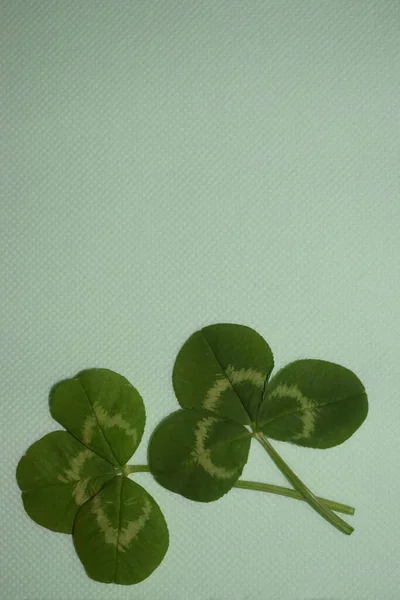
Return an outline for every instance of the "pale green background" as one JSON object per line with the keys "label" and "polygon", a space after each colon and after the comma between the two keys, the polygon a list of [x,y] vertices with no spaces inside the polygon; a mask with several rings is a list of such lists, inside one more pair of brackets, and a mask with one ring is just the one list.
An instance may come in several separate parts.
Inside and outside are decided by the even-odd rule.
{"label": "pale green background", "polygon": [[[1,5],[1,283],[1,594],[8,600],[128,600],[249,600],[258,599],[299,600],[396,599],[400,598],[399,447],[399,313],[400,9],[399,1],[300,1],[2,0]],[[15,480],[15,465],[29,444],[55,427],[47,410],[48,392],[53,383],[86,367],[105,366],[121,372],[137,386],[147,402],[148,426],[137,459],[144,462],[146,442],[155,424],[177,406],[169,379],[178,347],[196,327],[221,320],[253,325],[272,345],[278,366],[300,357],[325,358],[349,366],[362,378],[369,392],[371,414],[351,441],[327,452],[275,445],[316,493],[356,505],[355,534],[347,539],[300,502],[236,489],[214,505],[197,505],[163,490],[144,474],[137,477],[156,496],[169,522],[172,540],[166,560],[151,578],[135,588],[99,585],[86,578],[69,537],[42,529],[24,514]],[[254,447],[245,476],[278,483],[283,481],[262,450]]]}

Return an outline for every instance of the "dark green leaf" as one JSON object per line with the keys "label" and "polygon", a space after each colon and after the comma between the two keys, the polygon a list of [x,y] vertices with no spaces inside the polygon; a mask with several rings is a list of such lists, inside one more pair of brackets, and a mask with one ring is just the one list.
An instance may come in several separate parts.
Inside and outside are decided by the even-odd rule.
{"label": "dark green leaf", "polygon": [[265,384],[273,368],[273,355],[267,343],[258,333],[246,326],[227,324],[218,324],[203,328],[192,335],[182,347],[176,359],[173,374],[173,384],[178,401],[183,408],[205,408],[246,425],[256,421]]}
{"label": "dark green leaf", "polygon": [[107,483],[97,495],[81,507],[75,520],[73,535],[76,550],[88,575],[94,580],[106,583],[135,584],[147,578],[161,562],[168,548],[169,538],[167,526],[162,513],[156,502],[142,487],[126,478],[120,476]]}
{"label": "dark green leaf", "polygon": [[203,409],[178,410],[169,416],[155,429],[149,445],[149,467],[156,480],[163,486],[192,500],[207,502],[216,500],[231,489],[241,474],[248,457],[251,439],[249,431],[240,424]]}
{"label": "dark green leaf", "polygon": [[32,445],[21,459],[17,468],[17,481],[21,490],[25,510],[34,521],[47,528],[57,532],[71,533],[74,519],[79,507],[92,496],[97,493],[105,482],[115,476],[115,470],[112,465],[98,456],[65,431],[56,431],[48,434]]}
{"label": "dark green leaf", "polygon": [[114,465],[124,465],[130,458],[140,443],[143,434],[145,423],[145,411],[143,401],[137,390],[122,376],[108,369],[91,369],[79,373],[75,378],[66,380],[57,385],[52,392],[50,400],[50,408],[52,416],[72,434],[88,447]]}
{"label": "dark green leaf", "polygon": [[265,391],[265,397],[259,413],[258,426],[266,435],[277,440],[288,441],[298,445],[316,448],[328,448],[340,444],[350,437],[360,426],[366,418],[368,410],[368,400],[363,384],[353,372],[346,368],[330,362],[319,360],[306,359],[292,362],[279,371],[267,385]]}

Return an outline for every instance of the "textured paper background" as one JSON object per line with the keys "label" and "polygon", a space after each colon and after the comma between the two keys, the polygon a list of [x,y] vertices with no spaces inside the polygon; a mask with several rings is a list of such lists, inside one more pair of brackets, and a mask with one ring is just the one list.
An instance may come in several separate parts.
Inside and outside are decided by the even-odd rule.
{"label": "textured paper background", "polygon": [[[10,600],[137,599],[250,600],[257,598],[296,600],[398,599],[400,595],[399,452],[399,205],[400,7],[398,1],[208,1],[2,0],[1,5],[1,289],[1,596]],[[15,481],[16,462],[32,442],[55,427],[48,413],[48,391],[56,381],[87,367],[104,366],[120,371],[138,387],[147,402],[148,426],[137,459],[145,461],[147,440],[155,424],[176,406],[170,381],[171,368],[179,346],[196,327],[221,320],[249,324],[265,336],[273,348],[278,367],[299,357],[325,358],[351,367],[364,381],[370,396],[370,414],[364,426],[344,446],[321,452],[277,444],[281,453],[316,493],[356,505],[355,534],[347,539],[304,505],[291,500],[237,490],[212,505],[197,505],[160,489],[146,473],[137,476],[163,507],[171,530],[171,547],[164,563],[148,581],[132,588],[96,584],[86,577],[67,536],[52,533],[34,524],[24,513]],[[245,477],[279,483],[283,481],[260,447],[253,449]]]}

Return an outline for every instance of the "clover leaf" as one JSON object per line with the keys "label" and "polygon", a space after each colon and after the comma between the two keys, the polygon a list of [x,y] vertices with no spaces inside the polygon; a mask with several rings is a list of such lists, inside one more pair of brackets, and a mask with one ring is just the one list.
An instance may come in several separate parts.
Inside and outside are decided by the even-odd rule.
{"label": "clover leaf", "polygon": [[115,468],[109,463],[94,453],[65,431],[55,431],[46,435],[32,445],[21,459],[17,468],[17,481],[22,493],[22,497],[25,509],[31,518],[39,524],[53,531],[65,533],[72,533],[74,520],[80,506],[99,491],[104,484],[116,474]]}
{"label": "clover leaf", "polygon": [[72,533],[76,550],[88,575],[97,581],[108,583],[130,584],[137,583],[148,577],[161,562],[167,550],[169,541],[168,529],[162,513],[156,502],[142,487],[128,479],[127,475],[137,469],[125,464],[138,446],[143,434],[145,422],[145,411],[142,399],[136,389],[122,376],[107,369],[90,369],[79,374],[74,378],[63,381],[52,390],[50,401],[51,415],[69,431],[55,431],[46,435],[29,448],[17,466],[17,481],[20,488],[25,509],[31,518],[41,525],[54,531]]}
{"label": "clover leaf", "polygon": [[[248,447],[251,437],[257,439],[297,492],[322,516],[341,531],[350,535],[354,529],[334,513],[332,504],[315,496],[290,468],[272,446],[267,437],[315,448],[328,448],[344,442],[360,427],[368,412],[367,396],[363,385],[356,375],[346,368],[326,361],[307,359],[293,362],[285,367],[269,382],[269,377],[273,368],[273,355],[268,345],[258,333],[245,326],[230,324],[218,324],[203,328],[192,335],[179,351],[173,371],[173,385],[178,402],[184,408],[161,422],[151,438],[149,448],[149,467],[157,481],[166,488],[197,501],[214,501],[235,486],[259,490],[249,482],[239,486],[238,479],[247,460]],[[164,451],[168,439],[173,441],[169,450]],[[234,435],[232,427],[236,420]]]}
{"label": "clover leaf", "polygon": [[263,397],[263,391],[274,365],[273,355],[267,343],[257,332],[246,326],[225,324],[219,324],[206,327],[194,333],[182,347],[176,359],[173,372],[173,384],[177,400],[183,408],[204,408],[248,426],[256,420]]}
{"label": "clover leaf", "polygon": [[91,369],[82,372],[72,379],[68,379],[60,383],[53,389],[50,400],[50,410],[53,418],[86,446],[115,466],[123,465],[128,461],[139,445],[144,431],[145,423],[145,410],[142,398],[134,387],[122,376],[108,369]]}
{"label": "clover leaf", "polygon": [[168,548],[168,529],[163,515],[157,503],[141,486],[125,477],[119,476],[109,481],[98,493],[81,507],[75,520],[74,533],[74,542],[77,553],[90,577],[98,581],[106,583],[114,582],[127,585],[137,583],[147,578],[162,561]]}
{"label": "clover leaf", "polygon": [[240,476],[247,461],[251,440],[251,434],[245,427],[234,421],[223,417],[204,409],[180,410],[168,416],[157,428],[153,434],[149,448],[149,467],[154,477],[161,485],[190,499],[205,502],[216,500],[231,489]]}
{"label": "clover leaf", "polygon": [[290,363],[279,371],[268,384],[265,389],[263,402],[258,416],[257,425],[268,437],[312,448],[328,448],[344,443],[360,426],[368,414],[368,400],[363,384],[353,372],[342,366],[327,361],[304,359]]}

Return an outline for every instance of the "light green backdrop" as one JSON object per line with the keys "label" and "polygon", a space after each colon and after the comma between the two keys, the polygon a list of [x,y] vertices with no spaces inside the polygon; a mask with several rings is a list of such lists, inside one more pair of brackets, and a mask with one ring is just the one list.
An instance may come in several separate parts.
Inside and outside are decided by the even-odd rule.
{"label": "light green backdrop", "polygon": [[[134,598],[142,600],[303,600],[398,599],[400,594],[399,449],[399,312],[400,8],[399,1],[302,1],[2,0],[1,5],[1,206],[0,231],[1,321],[1,591],[7,600],[110,600]],[[15,480],[15,466],[22,453],[36,439],[55,427],[47,408],[48,391],[54,382],[88,367],[105,366],[124,374],[140,390],[147,404],[148,427],[137,457],[145,461],[148,435],[163,416],[177,407],[169,380],[177,348],[196,327],[221,320],[247,324],[256,328],[272,345],[278,367],[296,358],[315,357],[339,362],[354,370],[368,387],[371,414],[348,444],[322,452],[277,444],[284,456],[316,493],[356,505],[354,536],[342,536],[302,503],[236,489],[214,505],[198,505],[163,490],[147,474],[137,475],[164,509],[172,533],[167,559],[151,578],[135,588],[99,585],[86,578],[69,537],[39,528],[24,514]],[[260,449],[254,447],[245,477],[280,483],[282,478]]]}

